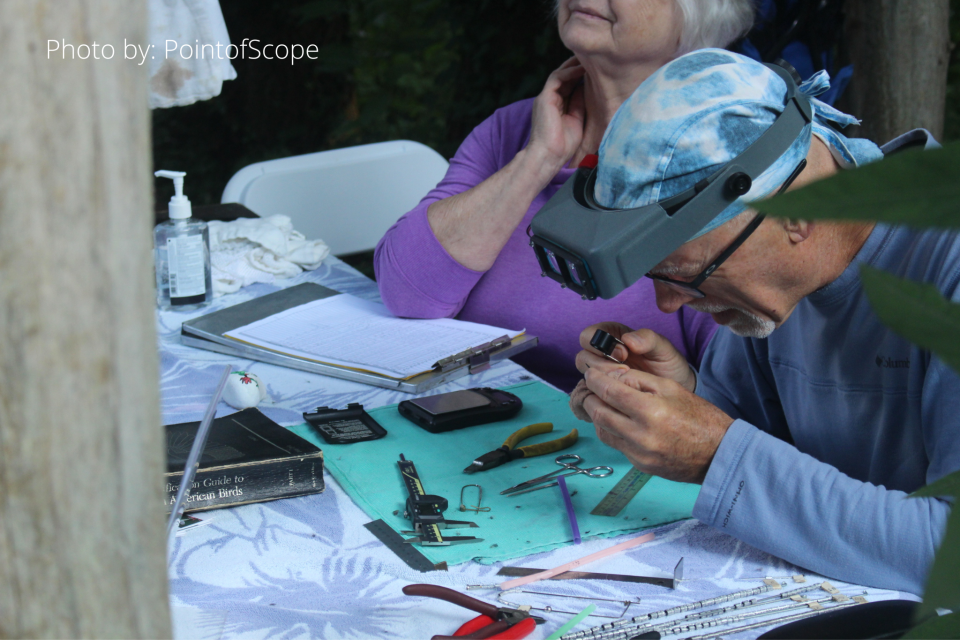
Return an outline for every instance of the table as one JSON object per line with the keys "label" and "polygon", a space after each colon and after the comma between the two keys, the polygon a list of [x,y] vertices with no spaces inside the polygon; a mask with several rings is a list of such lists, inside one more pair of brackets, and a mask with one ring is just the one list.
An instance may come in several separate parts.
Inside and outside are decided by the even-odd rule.
{"label": "table", "polygon": [[[501,565],[460,564],[445,572],[420,573],[406,566],[361,526],[370,520],[326,472],[323,494],[204,512],[199,517],[212,519],[211,524],[185,532],[170,548],[169,575],[175,639],[248,639],[427,638],[435,634],[449,634],[475,614],[440,601],[403,596],[401,587],[422,581],[463,591],[466,585],[499,583],[493,576]],[[209,308],[194,313],[158,312],[162,413],[165,424],[200,420],[225,364],[257,374],[268,388],[268,399],[258,408],[283,426],[303,423],[301,412],[323,405],[340,407],[356,401],[371,409],[409,398],[408,394],[190,348],[179,343],[180,324],[187,319],[275,291],[279,285],[256,284],[214,301]],[[675,591],[651,585],[590,581],[541,582],[530,586],[531,590],[615,599],[642,599],[628,609],[627,617],[759,585],[762,576],[786,577],[803,571],[692,519],[655,529],[657,540],[590,566],[587,571],[670,576],[678,558],[685,557],[685,579]],[[376,285],[337,258],[328,258],[320,268],[283,282],[283,287],[311,281],[369,300],[380,300]],[[624,541],[625,537],[589,541],[508,562],[511,566],[552,567]],[[449,383],[441,391],[480,386],[500,387],[535,378],[519,366],[508,360],[484,372]],[[509,601],[577,612],[592,601],[510,593]],[[871,601],[899,597],[898,593],[830,581],[848,596],[865,594]],[[568,613],[533,612],[547,619],[529,638],[545,638],[572,616]],[[624,607],[598,601],[597,614],[618,615]],[[475,590],[469,595],[496,603],[497,590]],[[577,629],[610,621],[591,617]],[[724,638],[755,638],[762,629]],[[217,417],[235,411],[221,402]],[[808,574],[807,580],[823,580]]]}

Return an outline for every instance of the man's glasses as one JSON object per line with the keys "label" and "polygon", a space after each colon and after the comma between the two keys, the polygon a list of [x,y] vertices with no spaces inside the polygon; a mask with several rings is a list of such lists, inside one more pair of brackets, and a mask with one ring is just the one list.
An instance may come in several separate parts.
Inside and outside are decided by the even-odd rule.
{"label": "man's glasses", "polygon": [[[685,295],[703,299],[705,295],[699,288],[701,284],[741,246],[746,240],[759,226],[766,216],[761,211],[758,214],[721,254],[708,266],[692,280],[688,282],[673,279],[658,274],[646,273],[647,277],[664,284]],[[780,195],[793,183],[806,166],[807,162],[805,158],[797,166],[775,195]]]}

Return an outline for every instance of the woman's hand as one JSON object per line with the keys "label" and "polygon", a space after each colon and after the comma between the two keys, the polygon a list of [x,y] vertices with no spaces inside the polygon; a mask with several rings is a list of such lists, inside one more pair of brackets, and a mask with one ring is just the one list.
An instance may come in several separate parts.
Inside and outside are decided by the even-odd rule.
{"label": "woman's hand", "polygon": [[432,230],[442,246],[459,264],[476,271],[486,271],[491,267],[535,199],[570,160],[582,142],[585,111],[582,90],[577,86],[585,71],[576,58],[571,58],[550,75],[543,90],[533,104],[530,141],[508,164],[478,185],[464,192],[433,203],[428,208],[427,217]]}
{"label": "woman's hand", "polygon": [[534,101],[530,140],[527,148],[542,155],[542,160],[550,165],[554,174],[566,165],[578,150],[582,140],[585,118],[583,91],[579,85],[585,71],[575,56],[567,60],[549,76],[542,91]]}
{"label": "woman's hand", "polygon": [[695,391],[696,377],[685,358],[679,352],[666,338],[648,329],[642,329],[634,331],[622,324],[609,322],[596,324],[584,330],[580,335],[580,344],[583,349],[576,357],[576,364],[579,371],[584,372],[592,368],[609,371],[622,366],[604,357],[589,344],[596,331],[602,329],[625,344],[616,346],[611,356],[631,369],[642,371],[663,378],[673,380],[691,392]]}

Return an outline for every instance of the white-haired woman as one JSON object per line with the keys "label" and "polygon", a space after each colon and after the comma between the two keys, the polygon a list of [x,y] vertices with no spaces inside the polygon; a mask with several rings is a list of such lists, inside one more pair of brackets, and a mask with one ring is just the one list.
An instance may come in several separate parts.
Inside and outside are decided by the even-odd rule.
{"label": "white-haired woman", "polygon": [[558,0],[556,10],[561,41],[575,55],[550,75],[540,96],[504,107],[480,124],[461,145],[444,179],[417,206],[398,221],[378,244],[374,261],[381,295],[391,312],[402,317],[455,317],[539,335],[541,346],[514,359],[543,378],[569,391],[581,377],[574,364],[580,331],[586,326],[611,319],[633,328],[647,327],[665,336],[693,363],[697,363],[715,328],[711,317],[686,310],[668,316],[657,311],[652,283],[645,278],[612,300],[583,301],[543,277],[524,232],[533,216],[562,185],[586,155],[596,153],[606,127],[621,104],[654,71],[673,58],[701,47],[724,47],[748,31],[754,20],[753,0]]}

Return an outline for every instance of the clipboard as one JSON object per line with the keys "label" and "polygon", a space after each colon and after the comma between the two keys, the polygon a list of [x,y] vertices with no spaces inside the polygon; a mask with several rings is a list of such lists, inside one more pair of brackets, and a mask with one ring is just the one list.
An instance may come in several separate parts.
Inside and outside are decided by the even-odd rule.
{"label": "clipboard", "polygon": [[463,376],[485,370],[494,363],[521,353],[537,345],[539,338],[523,334],[509,341],[487,343],[445,358],[436,364],[433,370],[402,380],[381,375],[318,362],[284,354],[234,340],[223,334],[286,310],[341,293],[315,283],[303,283],[184,322],[181,328],[181,342],[185,345],[286,367],[415,394],[422,393]]}

